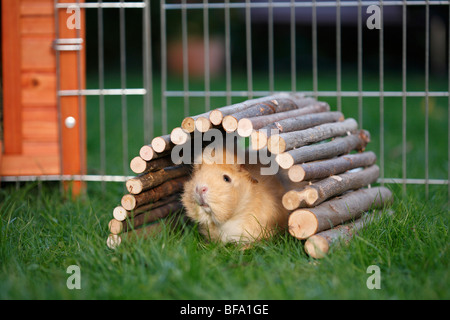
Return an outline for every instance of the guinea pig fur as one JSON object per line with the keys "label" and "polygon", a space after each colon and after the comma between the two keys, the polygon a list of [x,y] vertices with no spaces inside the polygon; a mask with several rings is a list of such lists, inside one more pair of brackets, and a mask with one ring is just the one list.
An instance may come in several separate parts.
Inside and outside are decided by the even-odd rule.
{"label": "guinea pig fur", "polygon": [[204,163],[194,166],[191,179],[185,185],[182,201],[188,217],[197,222],[200,233],[209,239],[215,241],[248,243],[271,236],[282,229],[287,227],[288,211],[282,206],[281,199],[285,191],[277,176],[260,174],[261,164],[239,164],[235,155],[233,164]]}

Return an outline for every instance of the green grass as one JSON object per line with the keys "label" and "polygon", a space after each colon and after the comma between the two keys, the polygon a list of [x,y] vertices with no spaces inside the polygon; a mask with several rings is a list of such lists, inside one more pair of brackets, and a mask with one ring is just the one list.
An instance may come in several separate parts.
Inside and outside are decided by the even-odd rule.
{"label": "green grass", "polygon": [[[57,183],[28,183],[16,188],[15,184],[5,185],[0,191],[0,299],[446,299],[450,298],[448,212],[447,185],[429,186],[429,199],[425,199],[425,186],[407,186],[407,194],[403,195],[401,186],[387,185],[395,192],[394,217],[384,217],[378,224],[369,226],[348,244],[333,248],[329,256],[319,261],[309,258],[303,249],[303,243],[286,234],[269,241],[259,243],[245,252],[233,246],[210,243],[201,238],[193,225],[180,226],[174,230],[168,228],[153,239],[124,243],[115,251],[107,249],[108,222],[112,217],[112,211],[125,191],[122,183],[108,183],[104,191],[101,183],[89,183],[87,195],[75,200],[62,196]],[[448,179],[448,117],[447,98],[432,98],[430,102],[430,146],[429,165],[430,179]],[[384,168],[386,177],[402,178],[402,121],[401,98],[384,98],[384,141],[385,149]],[[407,160],[408,178],[425,178],[424,135],[425,127],[423,98],[408,98],[407,127]],[[107,97],[106,102],[106,174],[132,174],[123,171],[120,97]],[[98,99],[90,96],[87,100],[88,152],[88,169],[90,174],[100,173],[99,122]],[[145,142],[142,125],[142,97],[128,97],[128,162]],[[364,98],[363,103],[363,127],[372,133],[372,141],[367,148],[380,154],[380,115],[378,98]],[[178,125],[183,117],[183,99],[169,98],[169,129]],[[81,290],[69,290],[65,284],[69,275],[65,272],[70,265],[79,265],[81,273]],[[381,290],[369,290],[366,286],[369,265],[378,265],[381,271]],[[343,111],[346,116],[359,119],[357,98],[343,98]],[[155,83],[155,108],[154,115],[155,135],[161,134],[159,83]],[[335,79],[332,74],[320,78],[320,90],[335,90]],[[423,80],[419,75],[408,76],[408,90],[422,90]],[[386,74],[384,90],[400,90],[397,76]],[[342,90],[356,90],[355,75],[344,73]],[[190,98],[191,113],[204,111],[204,99]],[[378,78],[369,76],[364,82],[364,90],[378,90]],[[311,77],[298,77],[298,90],[311,90]],[[280,77],[276,82],[276,90],[290,90],[289,77]],[[233,90],[246,89],[246,78],[233,77]],[[255,76],[255,90],[267,90],[264,78]],[[445,81],[432,81],[432,90],[447,90]],[[191,90],[203,90],[203,81],[191,81]],[[211,89],[225,90],[224,81],[217,79]],[[139,77],[129,77],[129,87],[139,87]],[[117,77],[107,77],[107,87],[116,87]],[[223,105],[226,99],[213,98],[212,107]],[[181,81],[169,83],[169,89],[180,89]],[[336,110],[336,99],[327,99],[332,108]],[[95,87],[95,79],[88,79],[89,86]]]}
{"label": "green grass", "polygon": [[[419,192],[412,192],[405,199],[398,196],[393,206],[394,217],[385,217],[376,225],[371,225],[347,245],[335,246],[327,258],[317,261],[308,257],[304,252],[302,243],[287,234],[258,244],[245,252],[233,246],[205,242],[191,224],[180,226],[174,230],[167,228],[153,239],[124,243],[115,251],[106,248],[107,224],[111,214],[106,208],[118,201],[113,191],[102,194],[94,192],[76,201],[63,198],[56,187],[42,185],[40,192],[38,184],[28,184],[19,191],[9,188],[1,190],[0,299],[450,299],[448,215],[445,193],[432,192],[430,201],[424,201]],[[378,265],[381,271],[381,290],[369,290],[365,285],[370,274],[365,272],[370,265]],[[69,265],[79,265],[81,274],[81,290],[69,290],[66,286]]]}

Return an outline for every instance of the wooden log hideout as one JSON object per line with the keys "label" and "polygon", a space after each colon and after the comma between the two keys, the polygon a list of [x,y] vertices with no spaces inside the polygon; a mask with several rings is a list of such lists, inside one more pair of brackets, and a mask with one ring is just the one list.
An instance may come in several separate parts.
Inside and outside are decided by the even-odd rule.
{"label": "wooden log hideout", "polygon": [[123,240],[138,236],[153,235],[161,230],[161,220],[171,217],[183,217],[180,195],[190,173],[190,164],[172,162],[171,152],[175,146],[191,143],[194,131],[205,132],[214,128],[225,134],[236,133],[241,137],[250,137],[250,149],[267,151],[275,155],[275,159],[290,181],[292,187],[283,195],[282,205],[291,212],[289,218],[289,233],[297,239],[305,240],[305,250],[311,257],[320,258],[326,255],[330,245],[341,239],[347,239],[364,225],[377,220],[370,218],[375,214],[370,212],[381,209],[392,201],[392,192],[384,187],[370,187],[380,177],[375,153],[363,151],[370,140],[370,133],[359,128],[355,119],[346,119],[341,112],[331,112],[328,104],[299,93],[280,93],[271,96],[254,99],[216,109],[206,113],[185,118],[179,127],[173,129],[171,134],[154,138],[151,144],[143,146],[138,155],[131,161],[130,168],[138,175],[125,183],[129,193],[122,197],[121,204],[113,210],[113,218],[109,223],[109,234],[106,245],[115,249]]}

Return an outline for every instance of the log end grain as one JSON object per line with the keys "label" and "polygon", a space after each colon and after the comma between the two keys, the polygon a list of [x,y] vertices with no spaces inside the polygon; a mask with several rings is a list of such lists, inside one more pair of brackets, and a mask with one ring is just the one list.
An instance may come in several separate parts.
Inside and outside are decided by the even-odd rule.
{"label": "log end grain", "polygon": [[286,143],[284,139],[279,135],[273,135],[268,139],[267,144],[267,146],[269,151],[274,154],[279,154],[283,153],[286,149]]}
{"label": "log end grain", "polygon": [[296,182],[300,182],[304,180],[305,176],[305,171],[301,165],[294,165],[288,169],[288,176],[291,181]]}
{"label": "log end grain", "polygon": [[124,209],[130,211],[136,208],[137,202],[135,197],[131,194],[127,194],[123,196],[121,200],[121,204]]}
{"label": "log end grain", "polygon": [[122,240],[120,236],[116,234],[110,234],[107,239],[106,243],[107,243],[108,248],[112,249],[116,249],[121,243]]}
{"label": "log end grain", "polygon": [[209,118],[210,122],[214,125],[216,125],[216,126],[221,124],[223,119],[223,115],[221,111],[219,110],[212,110],[210,113]]}
{"label": "log end grain", "polygon": [[139,154],[142,159],[148,161],[152,160],[154,158],[155,154],[154,150],[153,149],[150,145],[143,145],[145,146],[141,147]]}
{"label": "log end grain", "polygon": [[167,141],[164,137],[155,137],[152,141],[151,145],[152,145],[153,150],[158,153],[161,153],[169,149],[169,143],[171,142]]}
{"label": "log end grain", "polygon": [[182,122],[181,127],[189,133],[190,133],[194,132],[195,128],[195,120],[191,117],[185,117]]}
{"label": "log end grain", "polygon": [[139,156],[138,156],[134,158],[133,158],[130,163],[130,168],[134,173],[138,174],[143,173],[146,169],[147,165],[146,161]]}
{"label": "log end grain", "polygon": [[316,259],[320,259],[326,256],[329,250],[329,244],[327,240],[323,237],[319,235],[314,235],[309,238],[306,241],[304,245],[305,250],[308,255]]}
{"label": "log end grain", "polygon": [[317,232],[318,228],[318,221],[315,215],[311,211],[303,209],[300,209],[293,212],[289,217],[289,233],[293,236],[297,238],[302,240],[307,238],[313,235]]}
{"label": "log end grain", "polygon": [[118,206],[114,208],[113,212],[113,216],[116,220],[120,221],[124,221],[127,217],[128,216],[127,212],[125,208],[121,206]]}
{"label": "log end grain", "polygon": [[242,137],[248,137],[252,134],[253,130],[253,125],[251,120],[247,118],[245,118],[240,120],[239,119],[237,130],[238,135]]}
{"label": "log end grain", "polygon": [[123,230],[123,224],[122,222],[115,219],[111,219],[108,225],[111,234],[116,234],[114,235],[120,234]]}
{"label": "log end grain", "polygon": [[263,148],[267,145],[267,140],[268,140],[266,132],[262,131],[253,131],[251,134],[251,146],[252,150],[259,150]]}
{"label": "log end grain", "polygon": [[142,182],[139,179],[133,178],[126,181],[126,187],[129,193],[134,194],[138,194],[142,192],[143,190],[143,186]]}
{"label": "log end grain", "polygon": [[225,130],[227,133],[231,133],[236,131],[238,126],[238,121],[234,116],[230,115],[226,116],[225,116],[222,121],[222,125]]}
{"label": "log end grain", "polygon": [[186,143],[189,137],[189,133],[185,130],[179,127],[177,127],[173,129],[170,135],[170,138],[173,143],[177,145],[180,145]]}
{"label": "log end grain", "polygon": [[288,210],[294,210],[298,208],[300,206],[301,200],[296,190],[290,190],[283,195],[282,199],[282,203],[285,209],[286,208]]}
{"label": "log end grain", "polygon": [[302,195],[307,205],[308,206],[310,207],[314,205],[319,198],[319,193],[316,189],[312,188],[307,188],[303,191]]}
{"label": "log end grain", "polygon": [[200,132],[206,132],[212,128],[212,126],[211,121],[207,118],[202,116],[195,120],[195,128]]}
{"label": "log end grain", "polygon": [[283,169],[287,169],[291,168],[294,164],[294,158],[288,153],[281,153],[276,156],[275,159],[279,166],[283,168]]}

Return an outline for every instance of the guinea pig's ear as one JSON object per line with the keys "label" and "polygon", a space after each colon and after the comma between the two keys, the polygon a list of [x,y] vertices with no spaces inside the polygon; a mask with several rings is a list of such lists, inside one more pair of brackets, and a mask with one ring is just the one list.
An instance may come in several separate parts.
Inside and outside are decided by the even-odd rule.
{"label": "guinea pig's ear", "polygon": [[247,169],[244,164],[241,164],[239,167],[239,171],[243,173],[253,184],[257,184],[259,181],[251,175],[251,174]]}

